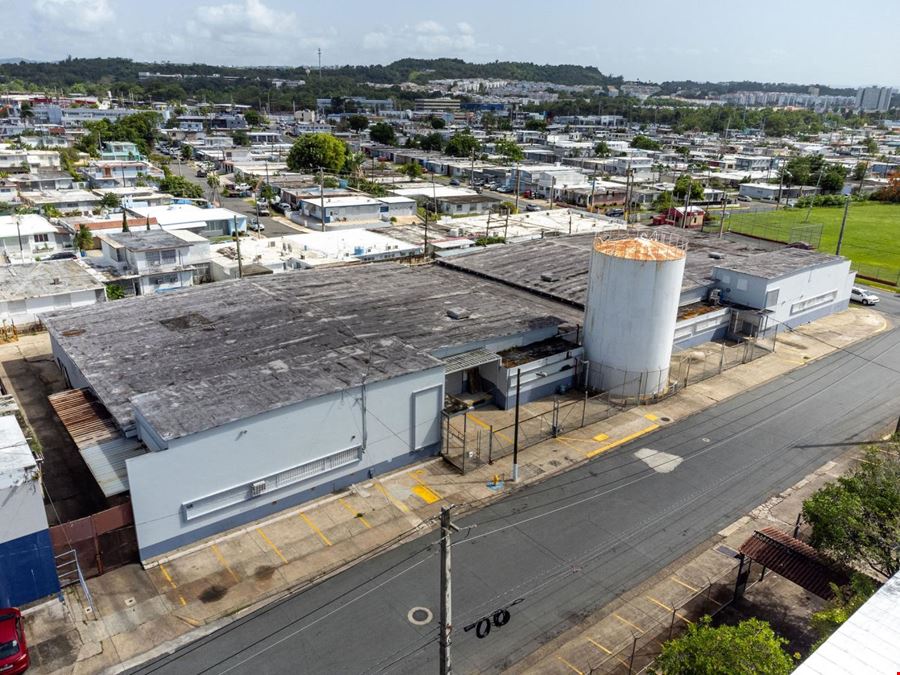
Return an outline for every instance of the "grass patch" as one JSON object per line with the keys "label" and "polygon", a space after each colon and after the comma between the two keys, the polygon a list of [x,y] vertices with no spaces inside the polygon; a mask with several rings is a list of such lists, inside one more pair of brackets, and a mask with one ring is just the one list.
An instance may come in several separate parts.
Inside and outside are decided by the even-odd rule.
{"label": "grass patch", "polygon": [[[900,272],[900,205],[871,202],[853,202],[850,206],[841,252],[862,268],[868,266],[886,268],[887,272],[893,271],[894,279]],[[807,209],[792,208],[779,211],[733,214],[726,222],[732,232],[750,231],[756,225],[781,233],[786,239],[792,228],[804,225]],[[843,207],[813,207],[807,224],[823,225],[821,241],[818,250],[824,253],[835,253],[843,211]]]}

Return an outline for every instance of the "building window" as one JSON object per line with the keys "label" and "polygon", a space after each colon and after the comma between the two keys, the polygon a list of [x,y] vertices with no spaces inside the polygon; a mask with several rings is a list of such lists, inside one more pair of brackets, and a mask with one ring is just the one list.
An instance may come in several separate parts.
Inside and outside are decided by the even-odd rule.
{"label": "building window", "polygon": [[169,249],[161,251],[161,258],[163,264],[174,264],[176,261],[176,250],[172,249]]}
{"label": "building window", "polygon": [[34,234],[33,237],[33,241],[36,243],[49,243],[49,234]]}
{"label": "building window", "polygon": [[167,274],[165,275],[159,275],[151,278],[151,282],[155,285],[172,284],[178,282],[178,276],[175,274]]}
{"label": "building window", "polygon": [[746,291],[748,287],[748,283],[746,279],[742,278],[738,278],[736,281],[736,287],[738,291]]}
{"label": "building window", "polygon": [[145,258],[148,265],[156,266],[160,265],[161,260],[160,251],[150,251],[145,253]]}

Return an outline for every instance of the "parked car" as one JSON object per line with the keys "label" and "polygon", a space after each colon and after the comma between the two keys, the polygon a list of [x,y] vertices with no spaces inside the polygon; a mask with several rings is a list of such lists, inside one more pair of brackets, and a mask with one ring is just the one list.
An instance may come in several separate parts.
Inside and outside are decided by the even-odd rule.
{"label": "parked car", "polygon": [[45,260],[54,260],[73,259],[78,258],[74,252],[59,252],[49,255]]}
{"label": "parked car", "polygon": [[523,191],[521,196],[526,199],[530,199],[534,197],[534,193],[530,190],[527,190]]}
{"label": "parked car", "polygon": [[499,193],[507,194],[513,192],[513,188],[505,186],[501,186],[495,190]]}
{"label": "parked car", "polygon": [[30,665],[30,657],[28,652],[24,628],[21,613],[17,608],[0,608],[0,672],[4,675],[15,675],[25,672]]}
{"label": "parked car", "polygon": [[248,223],[248,228],[254,231],[261,232],[265,230],[265,224],[261,222],[254,220],[250,220]]}
{"label": "parked car", "polygon": [[531,212],[541,211],[542,209],[539,205],[533,204],[527,204],[525,208],[526,211]]}
{"label": "parked car", "polygon": [[454,178],[449,181],[449,185],[454,186],[458,186],[460,185],[460,181],[458,179]]}
{"label": "parked car", "polygon": [[620,208],[613,208],[605,210],[605,215],[612,217],[624,217],[624,209]]}
{"label": "parked car", "polygon": [[750,202],[753,200],[748,196],[744,195],[740,195],[737,197],[738,201],[745,202]]}
{"label": "parked car", "polygon": [[854,286],[851,291],[850,300],[857,302],[864,305],[876,305],[880,300],[878,296],[862,288]]}
{"label": "parked car", "polygon": [[198,168],[196,172],[196,177],[201,178],[206,178],[208,174],[206,170],[202,168]]}
{"label": "parked car", "polygon": [[283,214],[288,215],[292,209],[290,204],[286,202],[282,202],[274,205],[274,209],[279,212]]}

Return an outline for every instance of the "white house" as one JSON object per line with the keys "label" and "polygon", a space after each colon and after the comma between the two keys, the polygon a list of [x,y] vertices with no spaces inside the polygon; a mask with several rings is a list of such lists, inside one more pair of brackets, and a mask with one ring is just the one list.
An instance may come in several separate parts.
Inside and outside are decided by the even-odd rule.
{"label": "white house", "polygon": [[22,327],[39,321],[42,314],[61,309],[92,305],[106,301],[104,285],[81,261],[69,259],[19,265],[0,266],[0,324]]}
{"label": "white house", "polygon": [[[416,213],[416,200],[400,196],[380,198],[375,198],[359,195],[338,197],[327,197],[323,199],[304,199],[300,201],[300,210],[306,216],[317,219],[327,224],[351,221],[375,223],[388,220],[392,217],[411,216]],[[324,218],[323,215],[323,200],[324,202]]]}
{"label": "white house", "polygon": [[72,249],[72,236],[64,230],[54,225],[42,216],[34,214],[0,216],[0,263],[30,263],[58,252]]}
{"label": "white house", "polygon": [[35,208],[53,208],[63,213],[80,212],[86,214],[100,208],[101,198],[90,191],[82,190],[44,190],[40,191],[26,191],[19,193],[23,202]]}
{"label": "white house", "polygon": [[79,171],[87,180],[92,188],[135,187],[141,178],[145,180],[148,176],[159,179],[163,178],[163,172],[146,161],[134,160],[100,160],[91,162],[86,166],[80,167]]}
{"label": "white house", "polygon": [[247,223],[247,216],[224,208],[202,208],[189,204],[169,204],[171,205],[145,207],[135,206],[126,209],[131,213],[141,218],[155,218],[161,228],[169,231],[178,230],[188,230],[205,237],[213,237],[232,234],[236,228],[240,231],[246,231]]}
{"label": "white house", "polygon": [[144,230],[140,229],[128,232],[108,232],[97,236],[101,243],[102,259],[94,264],[106,269],[110,282],[123,287],[127,295],[144,295],[163,292],[191,286],[209,277],[210,245],[208,239],[187,230],[166,231],[158,229]]}

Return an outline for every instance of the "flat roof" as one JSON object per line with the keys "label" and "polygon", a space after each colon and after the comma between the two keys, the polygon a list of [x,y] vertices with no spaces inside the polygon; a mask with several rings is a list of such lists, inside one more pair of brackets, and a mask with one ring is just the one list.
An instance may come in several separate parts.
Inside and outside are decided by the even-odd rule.
{"label": "flat roof", "polygon": [[[41,215],[32,214],[15,215],[0,216],[0,238],[16,237],[20,235],[25,236],[36,234],[46,234],[56,232],[57,228]],[[25,246],[28,247],[28,242],[25,242]]]}
{"label": "flat roof", "polygon": [[[55,313],[44,317],[45,325],[83,374],[90,386],[123,430],[135,425],[135,408],[164,440],[174,439],[344,389],[442,365],[431,353],[445,354],[475,343],[581,321],[581,313],[517,290],[462,275],[434,265],[411,268],[388,262],[319,270],[311,270],[217,283]],[[449,307],[469,310],[469,318],[455,320],[446,315]]]}
{"label": "flat roof", "polygon": [[156,218],[161,226],[167,226],[225,220],[230,220],[236,216],[240,221],[246,220],[246,215],[223,208],[201,208],[192,204],[171,204],[167,205],[140,207],[131,207],[127,209],[146,219],[148,215],[152,218]]}
{"label": "flat roof", "polygon": [[36,473],[36,461],[15,415],[11,414],[0,415],[0,489],[20,485],[26,481],[30,473]]}
{"label": "flat roof", "polygon": [[103,284],[75,259],[65,259],[26,264],[0,266],[0,300],[10,301],[42,297],[77,291],[103,288]]}
{"label": "flat roof", "polygon": [[[463,251],[458,255],[440,260],[439,264],[533,292],[583,309],[587,287],[591,252],[596,234],[592,233],[557,236],[522,242]],[[763,249],[744,242],[734,241],[697,231],[667,226],[639,227],[637,231],[657,232],[680,236],[688,242],[682,291],[710,285],[713,268],[722,265],[724,260],[738,259],[760,253]],[[724,254],[724,259],[710,258],[710,253]],[[548,272],[548,278],[542,278]]]}
{"label": "flat roof", "polygon": [[767,279],[774,279],[791,274],[799,270],[840,263],[847,261],[844,257],[797,248],[786,247],[778,250],[755,254],[738,259],[730,259],[716,265],[717,268]]}
{"label": "flat roof", "polygon": [[[324,201],[325,208],[332,207],[341,207],[364,206],[368,205],[375,206],[379,204],[378,200],[370,197],[360,196],[349,196],[331,197],[325,196]],[[309,203],[315,206],[321,206],[322,198],[306,198],[299,201]]]}
{"label": "flat roof", "polygon": [[172,233],[161,229],[154,230],[139,230],[127,232],[114,232],[101,235],[104,239],[109,239],[129,250],[140,252],[152,251],[182,247],[189,245],[187,241]]}

